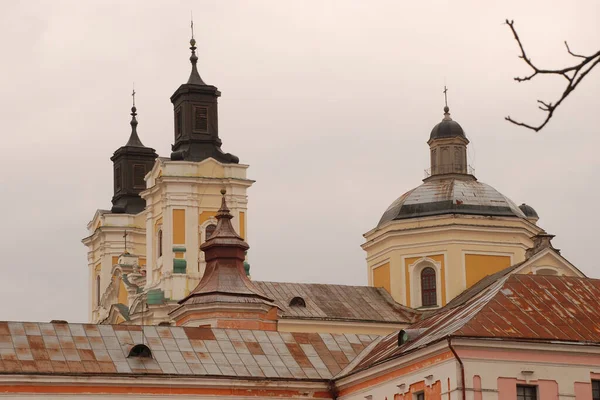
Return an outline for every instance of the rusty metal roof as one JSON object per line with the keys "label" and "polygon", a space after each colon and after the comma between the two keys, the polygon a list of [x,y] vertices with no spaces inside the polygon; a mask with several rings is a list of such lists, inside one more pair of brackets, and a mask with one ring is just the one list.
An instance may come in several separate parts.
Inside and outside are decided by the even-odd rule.
{"label": "rusty metal roof", "polygon": [[[123,374],[182,375],[310,379],[322,380],[331,378],[344,368],[377,337],[373,335],[296,333],[178,327],[74,324],[18,322],[0,322],[0,374],[75,374],[79,375],[98,374]],[[153,358],[127,357],[133,345],[144,343],[151,349]]]}
{"label": "rusty metal roof", "polygon": [[404,194],[391,204],[380,219],[378,226],[393,220],[453,213],[492,216],[508,216],[526,218],[523,213],[516,204],[492,187],[473,178],[467,179],[446,178],[430,180]]}
{"label": "rusty metal roof", "polygon": [[[327,284],[286,283],[278,282],[269,282],[253,281],[268,297],[275,300],[281,311],[280,318],[359,321],[385,323],[410,323],[416,320],[420,314],[414,310],[396,303],[385,289],[363,286],[351,286]],[[296,297],[301,297],[305,302],[306,307],[296,306],[290,306],[290,301]]]}
{"label": "rusty metal roof", "polygon": [[411,329],[426,329],[422,334],[399,348],[397,341],[397,333],[390,334],[374,347],[372,351],[360,361],[355,369],[361,369],[373,364],[425,346],[448,337],[472,337],[502,339],[522,339],[536,341],[567,341],[571,342],[600,343],[600,280],[587,278],[558,276],[512,274],[500,277],[495,283],[482,287],[478,293],[473,293],[461,303],[453,307],[447,306],[424,320],[411,326]]}

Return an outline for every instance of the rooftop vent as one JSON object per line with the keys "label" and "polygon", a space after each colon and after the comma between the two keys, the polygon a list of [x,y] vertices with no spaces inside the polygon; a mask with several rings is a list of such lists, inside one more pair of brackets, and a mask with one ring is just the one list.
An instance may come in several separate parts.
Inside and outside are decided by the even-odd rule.
{"label": "rooftop vent", "polygon": [[304,299],[301,297],[296,297],[292,298],[289,304],[290,307],[301,307],[305,308],[306,307],[306,303]]}
{"label": "rooftop vent", "polygon": [[408,342],[413,340],[419,336],[427,330],[425,329],[404,329],[399,331],[398,336],[398,346],[401,346]]}
{"label": "rooftop vent", "polygon": [[133,347],[129,352],[128,357],[148,358],[152,358],[152,354],[150,348],[144,344],[138,344]]}

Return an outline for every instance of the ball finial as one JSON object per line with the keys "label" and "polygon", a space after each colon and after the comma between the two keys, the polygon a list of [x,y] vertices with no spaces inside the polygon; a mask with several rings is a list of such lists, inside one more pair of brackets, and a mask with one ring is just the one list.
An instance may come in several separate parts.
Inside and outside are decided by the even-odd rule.
{"label": "ball finial", "polygon": [[444,112],[447,113],[449,112],[449,107],[447,106],[444,107]]}
{"label": "ball finial", "polygon": [[220,190],[220,193],[224,196],[226,193],[226,189],[224,188]]}

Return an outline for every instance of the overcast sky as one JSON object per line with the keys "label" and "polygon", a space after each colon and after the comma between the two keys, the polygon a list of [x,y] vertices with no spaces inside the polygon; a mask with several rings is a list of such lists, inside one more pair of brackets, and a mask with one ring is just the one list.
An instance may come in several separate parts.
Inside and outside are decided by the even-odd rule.
{"label": "overcast sky", "polygon": [[223,151],[233,153],[250,166],[247,176],[257,181],[249,191],[249,253],[253,279],[366,285],[367,276],[362,234],[374,227],[390,202],[420,183],[429,162],[427,141],[430,130],[442,118],[443,86],[447,83],[452,117],[463,126],[471,142],[468,155],[478,179],[493,186],[518,204],[526,201],[540,213],[540,226],[557,236],[554,243],[571,262],[591,277],[600,277],[597,261],[600,192],[599,123],[600,68],[589,75],[540,134],[505,123],[506,114],[533,124],[544,119],[534,100],[555,100],[566,82],[555,77],[517,84],[511,78],[530,72],[517,57],[518,49],[504,20],[512,18],[533,60],[543,66],[559,67],[574,61],[564,50],[565,39],[577,53],[592,53],[600,47],[600,1],[560,1],[278,1],[0,1],[0,129],[3,149],[0,163],[2,226],[0,233],[1,275],[0,286],[1,319],[87,321],[88,277],[86,250],[80,240],[87,235],[86,225],[98,208],[109,209],[112,192],[112,153],[128,140],[132,81],[136,85],[140,135],[143,143],[168,157],[173,139],[171,94],[189,77],[189,15],[193,9],[199,52],[199,68],[204,81],[221,89],[219,117]]}

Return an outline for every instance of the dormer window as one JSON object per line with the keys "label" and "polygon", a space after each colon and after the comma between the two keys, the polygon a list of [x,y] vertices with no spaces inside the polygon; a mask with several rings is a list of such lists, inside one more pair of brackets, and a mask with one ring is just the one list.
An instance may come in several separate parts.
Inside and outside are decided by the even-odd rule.
{"label": "dormer window", "polygon": [[302,297],[298,297],[299,296],[292,298],[292,299],[289,304],[290,307],[300,307],[304,308],[306,307],[306,303],[304,299]]}
{"label": "dormer window", "polygon": [[152,354],[150,348],[147,346],[143,344],[138,344],[133,347],[130,351],[127,357],[148,358],[152,358]]}
{"label": "dormer window", "polygon": [[194,132],[204,133],[208,132],[208,111],[207,107],[202,107],[196,106],[192,109],[194,109]]}

